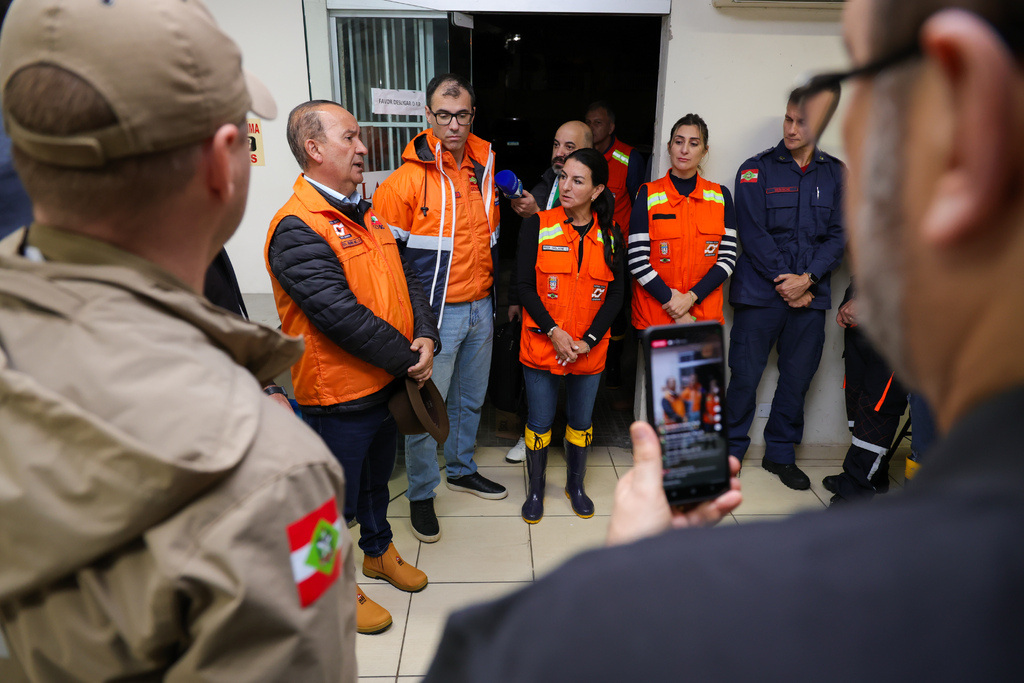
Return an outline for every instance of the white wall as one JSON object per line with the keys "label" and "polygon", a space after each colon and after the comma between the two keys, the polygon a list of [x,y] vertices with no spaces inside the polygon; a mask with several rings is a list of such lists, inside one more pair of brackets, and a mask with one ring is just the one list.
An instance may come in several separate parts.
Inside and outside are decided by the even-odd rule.
{"label": "white wall", "polygon": [[[668,161],[664,147],[674,121],[689,112],[699,113],[708,124],[710,153],[704,172],[709,179],[732,187],[737,169],[746,158],[778,143],[782,136],[782,120],[789,92],[803,73],[841,68],[847,63],[841,42],[840,13],[832,10],[722,9],[711,7],[711,0],[675,0],[663,32],[662,71],[655,148],[661,151],[654,168],[659,175],[667,171]],[[841,329],[835,324],[834,310],[826,316],[826,340],[822,361],[807,397],[804,444],[810,445],[849,444],[842,388],[843,372]],[[771,402],[778,376],[774,352],[758,392],[758,404]],[[831,279],[834,305],[840,303],[848,281],[846,266]],[[821,146],[842,158],[837,125],[832,125]],[[756,418],[750,434],[755,443],[763,443],[764,418]],[[731,310],[726,306],[727,325],[731,323]]]}
{"label": "white wall", "polygon": [[263,250],[270,220],[288,199],[299,168],[288,147],[285,134],[287,115],[294,106],[309,99],[309,84],[302,3],[298,0],[284,0],[272,2],[253,2],[245,0],[205,0],[219,25],[241,47],[244,66],[263,81],[275,98],[278,108],[278,118],[264,123],[263,140],[266,159],[265,166],[253,166],[246,213],[238,230],[227,246],[242,293],[271,293],[271,285],[264,263]]}

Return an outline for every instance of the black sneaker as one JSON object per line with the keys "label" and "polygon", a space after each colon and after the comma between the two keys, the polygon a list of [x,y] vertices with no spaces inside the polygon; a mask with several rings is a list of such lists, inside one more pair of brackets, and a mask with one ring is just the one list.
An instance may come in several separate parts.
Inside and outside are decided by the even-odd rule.
{"label": "black sneaker", "polygon": [[838,490],[837,483],[840,475],[832,475],[823,477],[822,484],[827,491],[833,494],[838,494]]}
{"label": "black sneaker", "polygon": [[507,497],[507,491],[505,487],[480,475],[479,472],[457,477],[447,477],[446,484],[450,490],[469,493],[485,499],[502,499]]}
{"label": "black sneaker", "polygon": [[807,475],[794,464],[782,464],[771,461],[765,457],[762,461],[762,467],[769,472],[777,475],[785,486],[795,490],[808,490],[810,487],[810,481]]}
{"label": "black sneaker", "polygon": [[433,543],[439,540],[441,535],[438,520],[434,511],[434,498],[430,498],[420,501],[410,501],[410,519],[413,535],[422,542]]}

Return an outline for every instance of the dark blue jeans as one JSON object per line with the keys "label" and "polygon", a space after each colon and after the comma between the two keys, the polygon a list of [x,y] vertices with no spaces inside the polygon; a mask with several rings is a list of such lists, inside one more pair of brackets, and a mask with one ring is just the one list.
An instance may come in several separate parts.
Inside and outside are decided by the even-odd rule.
{"label": "dark blue jeans", "polygon": [[354,518],[361,524],[359,546],[368,557],[379,557],[387,550],[392,540],[392,531],[386,517],[390,496],[388,484],[396,460],[397,426],[385,403],[362,411],[321,415],[302,414],[303,419],[320,435],[343,468],[346,481],[346,489],[343,513],[347,522]]}
{"label": "dark blue jeans", "polygon": [[[560,384],[563,376],[523,365],[524,375],[528,406],[528,427],[537,434],[543,434],[552,428],[556,411]],[[591,426],[592,416],[596,395],[601,377],[599,373],[594,375],[565,375],[566,389],[566,405],[568,425],[576,430],[585,431]]]}

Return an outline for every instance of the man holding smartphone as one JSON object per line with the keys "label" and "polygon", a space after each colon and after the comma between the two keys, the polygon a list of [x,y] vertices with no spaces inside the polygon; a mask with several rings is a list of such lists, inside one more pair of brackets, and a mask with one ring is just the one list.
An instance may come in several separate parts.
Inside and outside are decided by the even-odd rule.
{"label": "man holding smartphone", "polygon": [[[1020,676],[1019,646],[1024,638],[1024,547],[1018,540],[1024,521],[1024,465],[1018,424],[1024,411],[1024,330],[1019,313],[1024,308],[1024,8],[1018,0],[848,0],[844,24],[852,71],[811,81],[815,87],[847,81],[852,90],[843,132],[851,168],[847,202],[861,325],[897,372],[930,401],[945,439],[932,449],[911,490],[868,505],[801,514],[780,522],[683,531],[680,527],[717,520],[739,501],[735,490],[690,511],[671,510],[661,490],[661,465],[656,435],[646,423],[633,425],[635,468],[619,480],[609,530],[611,548],[584,553],[524,591],[453,615],[426,681],[753,681],[907,681],[1012,680]],[[937,311],[970,311],[970,317],[941,314]]]}

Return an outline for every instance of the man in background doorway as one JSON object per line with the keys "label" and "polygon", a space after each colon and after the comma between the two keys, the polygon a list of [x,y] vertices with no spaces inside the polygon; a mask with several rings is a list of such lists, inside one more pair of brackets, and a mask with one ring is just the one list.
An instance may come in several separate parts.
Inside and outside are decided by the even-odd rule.
{"label": "man in background doorway", "polygon": [[[551,165],[542,175],[539,182],[533,188],[531,192],[525,192],[523,197],[511,200],[512,209],[520,216],[526,218],[544,210],[559,206],[558,178],[567,156],[578,149],[593,147],[593,139],[591,131],[585,122],[578,121],[570,121],[561,125],[557,130],[553,141]],[[510,463],[524,462],[526,453],[525,437],[521,436],[518,441],[507,453],[505,459]],[[508,292],[509,308],[509,321],[522,314],[516,287],[511,285]],[[521,417],[525,420],[525,412]]]}
{"label": "man in background doorway", "polygon": [[[616,119],[615,113],[607,101],[600,100],[591,103],[586,112],[585,121],[592,131],[594,148],[604,155],[609,167],[609,179],[608,186],[615,198],[614,218],[622,233],[624,243],[628,243],[629,223],[634,199],[643,181],[646,169],[643,155],[632,147],[619,140],[615,135]],[[622,384],[621,362],[626,332],[629,326],[631,306],[631,287],[626,287],[622,308],[612,325],[605,372],[605,383],[608,388],[619,388]]]}
{"label": "man in background doorway", "polygon": [[[415,137],[403,152],[403,163],[373,194],[373,208],[404,247],[404,255],[423,285],[440,327],[440,350],[434,360],[433,380],[446,401],[451,431],[444,446],[447,488],[487,499],[506,498],[507,488],[481,475],[474,460],[475,442],[488,382],[493,339],[495,300],[494,294],[499,218],[497,189],[494,184],[495,157],[490,144],[469,132],[476,112],[474,87],[462,76],[449,73],[436,76],[428,83],[426,115],[430,128]],[[436,542],[442,535],[434,508],[435,487],[440,483],[436,441],[427,434],[406,436],[406,458],[411,526],[415,537],[424,542]]]}
{"label": "man in background doorway", "polygon": [[808,476],[795,464],[795,444],[801,443],[804,423],[804,399],[820,361],[825,337],[825,311],[831,308],[830,274],[841,262],[844,246],[842,201],[844,174],[843,162],[817,148],[797,103],[791,100],[786,107],[783,141],[742,163],[735,184],[738,237],[742,247],[730,288],[730,302],[735,310],[730,336],[729,363],[732,375],[727,388],[726,413],[730,452],[742,461],[750,443],[749,431],[755,414],[756,392],[773,346],[778,346],[779,379],[764,432],[765,450],[762,466],[790,488],[803,491],[811,486]]}

